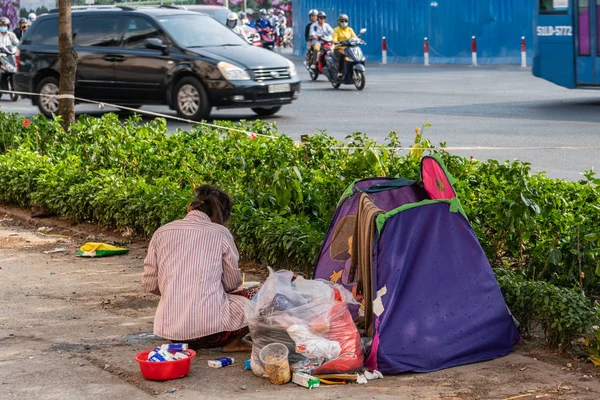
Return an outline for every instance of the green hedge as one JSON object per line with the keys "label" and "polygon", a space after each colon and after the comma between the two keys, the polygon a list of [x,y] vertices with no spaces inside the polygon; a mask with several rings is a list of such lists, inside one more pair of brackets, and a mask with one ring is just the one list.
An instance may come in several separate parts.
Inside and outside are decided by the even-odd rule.
{"label": "green hedge", "polygon": [[[419,179],[420,157],[427,153],[438,153],[457,180],[455,189],[493,267],[519,270],[525,280],[549,297],[556,290],[576,288],[590,294],[600,294],[600,233],[600,180],[589,170],[580,182],[568,182],[531,173],[529,164],[518,161],[499,163],[493,160],[482,162],[452,155],[444,150],[445,143],[434,147],[419,128],[409,141],[410,152],[403,151],[398,133],[392,131],[381,145],[359,133],[352,133],[343,143],[323,133],[312,135],[302,146],[277,131],[276,126],[259,121],[239,123],[216,122],[226,130],[197,126],[190,130],[169,134],[164,120],[158,119],[145,123],[135,116],[124,122],[111,113],[98,118],[83,116],[66,134],[56,122],[39,117],[27,124],[19,115],[0,113],[0,201],[25,205],[36,204],[77,221],[91,221],[105,226],[131,229],[140,234],[150,235],[163,223],[182,217],[197,185],[210,182],[230,192],[236,204],[231,228],[243,256],[278,267],[292,268],[310,274],[322,240],[341,194],[356,179],[374,176],[398,176]],[[581,324],[562,325],[558,334],[551,323],[546,328],[552,343],[568,341],[570,325],[576,332],[588,321],[584,317]],[[517,314],[529,325],[531,307],[519,302]],[[580,315],[579,303],[568,303],[567,308]],[[553,321],[554,315],[547,309],[544,314],[545,321]],[[235,130],[241,128],[259,134],[250,136]]]}

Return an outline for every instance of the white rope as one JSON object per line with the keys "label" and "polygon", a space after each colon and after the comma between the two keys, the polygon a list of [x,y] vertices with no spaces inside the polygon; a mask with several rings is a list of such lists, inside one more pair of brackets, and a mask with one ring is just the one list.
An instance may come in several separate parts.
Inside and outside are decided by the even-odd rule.
{"label": "white rope", "polygon": [[76,100],[82,102],[93,104],[97,104],[101,108],[108,106],[137,113],[174,120],[182,122],[224,130],[243,133],[252,138],[258,136],[267,137],[275,140],[276,136],[261,134],[237,128],[225,127],[213,124],[186,119],[175,116],[158,113],[146,110],[140,110],[138,109],[110,103],[102,102],[76,97],[74,95],[64,94],[56,95],[35,93],[18,91],[0,90],[0,93],[11,93],[20,95],[35,96],[41,97],[42,96],[62,99],[63,98]]}
{"label": "white rope", "polygon": [[[545,147],[438,147],[426,148],[384,147],[373,147],[378,150],[403,151],[414,151],[437,150],[467,151],[499,151],[522,150],[526,151],[533,150],[587,150],[600,149],[600,146],[549,146]],[[339,147],[330,147],[330,149],[347,150],[360,150],[360,147],[355,147],[341,146]]]}
{"label": "white rope", "polygon": [[[213,124],[195,121],[170,115],[113,104],[107,103],[76,97],[72,95],[53,95],[16,91],[0,90],[0,93],[12,93],[20,95],[56,97],[61,98],[68,98],[87,103],[96,104],[101,108],[105,106],[109,106],[124,110],[188,123],[198,125],[224,130],[243,133],[252,138],[259,136],[275,139],[276,136],[260,134],[241,129],[225,127]],[[551,150],[593,150],[600,149],[600,146],[547,146],[543,147],[450,147],[422,148],[388,147],[373,147],[378,150],[387,150],[396,152],[403,151],[445,150],[452,151],[528,151]],[[334,150],[360,150],[360,147],[338,146],[328,147]]]}

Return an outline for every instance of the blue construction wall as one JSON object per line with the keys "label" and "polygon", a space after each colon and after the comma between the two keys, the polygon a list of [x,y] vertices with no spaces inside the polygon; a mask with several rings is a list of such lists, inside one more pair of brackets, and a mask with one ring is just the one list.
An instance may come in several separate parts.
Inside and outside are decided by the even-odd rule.
{"label": "blue construction wall", "polygon": [[360,28],[367,28],[367,33],[364,37],[368,45],[363,49],[369,60],[381,61],[381,38],[386,35],[388,48],[388,61],[423,63],[423,39],[428,36],[430,47],[430,58],[432,63],[471,63],[471,37],[476,36],[477,40],[478,60],[480,64],[521,64],[521,37],[525,36],[527,42],[528,58],[530,64],[533,46],[533,18],[534,0],[294,0],[293,22],[296,29],[294,48],[297,55],[303,54],[305,49],[304,28],[308,21],[307,12],[313,8],[324,11],[328,14],[328,21],[334,28],[338,17],[341,12],[349,15],[351,25],[357,33]]}

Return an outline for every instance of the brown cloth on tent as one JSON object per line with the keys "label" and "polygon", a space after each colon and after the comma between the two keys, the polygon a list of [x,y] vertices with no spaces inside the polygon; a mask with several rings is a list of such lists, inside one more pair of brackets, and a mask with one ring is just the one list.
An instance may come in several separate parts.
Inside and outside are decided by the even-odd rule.
{"label": "brown cloth on tent", "polygon": [[373,337],[373,297],[374,289],[372,286],[372,265],[373,243],[376,230],[376,219],[379,214],[383,214],[384,211],[375,206],[370,197],[365,193],[361,193],[359,200],[351,252],[352,256],[350,272],[350,281],[355,281],[358,268],[358,292],[363,294],[365,311],[365,327],[369,337]]}

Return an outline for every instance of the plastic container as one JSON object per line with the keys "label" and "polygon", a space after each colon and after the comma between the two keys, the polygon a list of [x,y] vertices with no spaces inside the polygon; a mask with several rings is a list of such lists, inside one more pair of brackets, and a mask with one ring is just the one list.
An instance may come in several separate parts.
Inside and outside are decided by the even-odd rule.
{"label": "plastic container", "polygon": [[289,382],[291,378],[290,368],[288,358],[289,352],[288,347],[280,343],[272,343],[262,348],[259,354],[259,357],[265,368],[267,374],[271,383],[279,385],[285,384]]}
{"label": "plastic container", "polygon": [[191,361],[196,355],[196,351],[189,349],[182,352],[189,355],[189,357],[185,359],[161,362],[151,362],[147,361],[148,355],[152,350],[143,351],[135,355],[134,359],[139,363],[141,373],[143,377],[149,380],[163,381],[181,378],[187,376],[189,373],[191,365]]}

